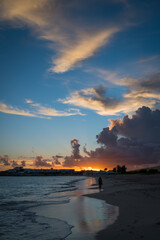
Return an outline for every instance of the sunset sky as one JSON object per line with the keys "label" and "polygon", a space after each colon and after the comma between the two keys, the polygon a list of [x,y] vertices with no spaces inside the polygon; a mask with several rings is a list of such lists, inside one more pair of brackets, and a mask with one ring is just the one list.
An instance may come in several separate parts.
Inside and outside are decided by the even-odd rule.
{"label": "sunset sky", "polygon": [[118,164],[124,164],[129,168],[139,168],[143,166],[149,166],[160,165],[160,38],[160,2],[156,0],[39,0],[0,0],[0,75],[1,82],[0,107],[0,170],[21,166],[28,168],[56,168],[97,169],[112,168]]}

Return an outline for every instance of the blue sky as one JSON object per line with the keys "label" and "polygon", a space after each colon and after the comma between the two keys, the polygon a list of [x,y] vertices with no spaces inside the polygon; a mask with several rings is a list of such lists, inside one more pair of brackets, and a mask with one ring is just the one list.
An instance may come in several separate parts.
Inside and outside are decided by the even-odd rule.
{"label": "blue sky", "polygon": [[[27,1],[19,0],[2,0],[0,11],[0,59],[1,63],[0,126],[1,139],[0,152],[1,156],[7,155],[9,163],[6,167],[10,167],[12,163],[19,165],[21,160],[26,160],[26,166],[34,166],[32,159],[39,155],[43,156],[43,160],[54,163],[52,156],[62,155],[61,162],[71,153],[70,141],[74,138],[78,140],[81,146],[81,153],[84,157],[83,147],[86,143],[89,150],[95,149],[99,146],[96,137],[102,130],[111,124],[108,119],[121,119],[126,115],[132,116],[139,107],[146,106],[152,110],[159,109],[160,98],[159,91],[160,37],[159,18],[159,1],[99,0],[86,1],[42,0]],[[72,163],[69,167],[75,167]]]}

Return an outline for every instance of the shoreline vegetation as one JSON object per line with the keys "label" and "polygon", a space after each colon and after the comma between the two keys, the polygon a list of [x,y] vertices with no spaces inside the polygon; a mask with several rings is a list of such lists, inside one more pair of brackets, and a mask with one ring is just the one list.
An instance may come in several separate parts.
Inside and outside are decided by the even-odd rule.
{"label": "shoreline vegetation", "polygon": [[114,224],[101,231],[97,233],[96,238],[98,240],[124,240],[133,239],[158,240],[160,235],[160,174],[122,174],[118,175],[110,175],[103,177],[103,184],[102,188],[103,190],[98,193],[90,194],[85,196],[93,198],[104,200],[109,204],[114,205],[119,207],[119,214],[118,218]]}

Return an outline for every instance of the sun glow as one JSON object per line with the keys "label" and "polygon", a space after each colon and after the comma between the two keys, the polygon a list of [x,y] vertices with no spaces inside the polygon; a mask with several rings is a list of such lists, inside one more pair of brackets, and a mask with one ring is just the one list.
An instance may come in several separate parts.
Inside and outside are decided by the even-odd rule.
{"label": "sun glow", "polygon": [[75,171],[81,171],[83,170],[88,171],[86,170],[95,171],[100,171],[102,169],[98,168],[86,167],[75,167],[75,169],[74,167]]}

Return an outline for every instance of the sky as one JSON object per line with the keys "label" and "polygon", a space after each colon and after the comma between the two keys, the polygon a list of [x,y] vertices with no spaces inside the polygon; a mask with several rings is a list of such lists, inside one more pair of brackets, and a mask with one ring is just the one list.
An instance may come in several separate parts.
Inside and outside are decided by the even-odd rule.
{"label": "sky", "polygon": [[160,5],[158,0],[68,0],[1,0],[0,5],[0,93],[0,169],[4,170],[20,166],[27,168],[73,168],[77,170],[86,169],[111,169],[118,164],[125,165],[130,169],[160,165],[160,73],[159,69],[160,63],[160,17],[159,13]]}

